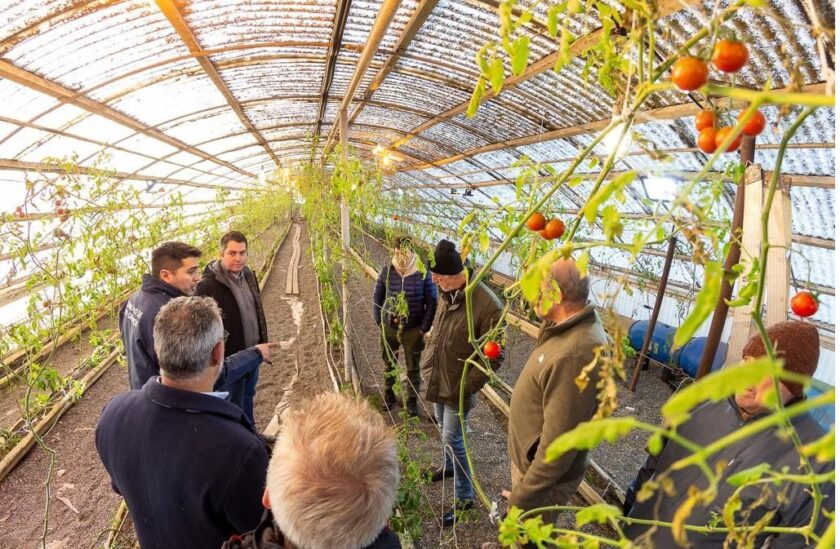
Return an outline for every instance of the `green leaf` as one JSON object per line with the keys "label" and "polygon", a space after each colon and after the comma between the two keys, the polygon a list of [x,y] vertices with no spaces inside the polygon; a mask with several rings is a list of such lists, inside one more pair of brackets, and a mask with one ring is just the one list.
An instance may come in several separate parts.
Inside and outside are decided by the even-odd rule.
{"label": "green leaf", "polygon": [[487,83],[484,77],[479,77],[470,100],[466,113],[467,117],[470,118],[474,117],[477,112],[481,100],[486,90]]}
{"label": "green leaf", "polygon": [[647,448],[648,452],[653,456],[657,456],[662,451],[663,445],[663,439],[661,433],[655,433],[648,439]]}
{"label": "green leaf", "polygon": [[635,171],[629,171],[614,178],[605,185],[587,201],[584,207],[584,214],[589,223],[593,223],[597,215],[599,207],[614,194],[621,201],[623,201],[623,189],[637,177]]}
{"label": "green leaf", "polygon": [[488,63],[486,54],[487,54],[488,47],[485,45],[477,51],[475,59],[476,63],[479,68],[480,74],[486,78],[490,78],[490,64]]}
{"label": "green leaf", "polygon": [[571,60],[571,45],[573,38],[565,23],[564,24],[560,32],[560,37],[558,47],[558,56],[553,71],[558,74],[564,67],[568,65]]}
{"label": "green leaf", "polygon": [[590,258],[588,250],[584,250],[576,260],[575,263],[581,277],[587,276],[589,263]]}
{"label": "green leaf", "polygon": [[497,56],[492,59],[489,68],[489,73],[491,89],[493,90],[494,95],[498,95],[502,90],[505,78],[503,60]]}
{"label": "green leaf", "polygon": [[773,470],[769,463],[762,463],[760,464],[737,472],[726,479],[727,483],[734,487],[738,487],[755,481],[759,479],[767,472]]}
{"label": "green leaf", "polygon": [[636,419],[631,417],[610,417],[582,423],[572,430],[565,433],[551,442],[546,451],[545,462],[550,463],[558,459],[570,450],[591,450],[604,441],[612,443],[620,437],[629,433],[638,423]]}
{"label": "green leaf", "polygon": [[704,284],[697,296],[695,306],[675,333],[671,349],[676,349],[686,344],[689,340],[705,321],[716,305],[719,296],[722,279],[722,267],[718,261],[710,261],[706,264]]}
{"label": "green leaf", "polygon": [[521,75],[527,67],[530,48],[530,36],[524,35],[516,39],[512,44],[511,63],[511,70],[514,75]]}
{"label": "green leaf", "polygon": [[580,528],[585,525],[594,522],[601,524],[606,524],[609,519],[620,519],[623,515],[621,510],[615,506],[605,503],[598,503],[582,509],[576,513],[576,528]]}
{"label": "green leaf", "polygon": [[540,296],[543,281],[547,277],[556,256],[556,252],[549,252],[540,258],[527,269],[520,280],[520,285],[523,297],[532,305],[536,303]]}
{"label": "green leaf", "polygon": [[833,549],[835,546],[835,524],[836,518],[834,513],[830,513],[831,520],[823,535],[820,539],[815,548],[816,549]]}
{"label": "green leaf", "polygon": [[676,393],[662,406],[663,419],[670,425],[677,425],[689,418],[689,413],[698,405],[707,401],[716,402],[741,393],[747,389],[756,386],[768,377],[782,373],[782,363],[778,360],[772,360],[766,356],[761,358],[752,360],[729,366],[708,375]]}
{"label": "green leaf", "polygon": [[548,32],[550,37],[555,38],[558,36],[558,17],[562,10],[564,6],[560,4],[554,4],[548,9],[547,14],[547,26]]}
{"label": "green leaf", "polygon": [[803,446],[802,451],[803,455],[807,457],[815,457],[818,462],[825,463],[833,461],[835,456],[835,426],[831,425],[830,429],[824,436],[813,442]]}
{"label": "green leaf", "polygon": [[490,243],[490,238],[489,234],[485,229],[479,236],[479,248],[481,252],[485,252],[489,249]]}

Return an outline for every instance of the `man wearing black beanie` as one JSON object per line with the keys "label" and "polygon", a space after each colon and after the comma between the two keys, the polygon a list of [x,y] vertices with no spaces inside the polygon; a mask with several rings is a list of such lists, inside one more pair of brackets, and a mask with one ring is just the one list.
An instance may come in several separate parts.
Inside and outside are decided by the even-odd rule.
{"label": "man wearing black beanie", "polygon": [[[469,339],[464,289],[467,282],[467,270],[453,242],[443,239],[438,243],[431,266],[432,280],[439,288],[438,304],[431,332],[421,359],[421,370],[426,389],[426,399],[435,404],[435,415],[441,427],[444,447],[444,466],[433,473],[432,480],[436,481],[455,475],[456,504],[443,517],[443,526],[453,526],[456,520],[456,511],[472,509],[474,495],[471,477],[467,462],[463,435],[458,415],[462,374],[465,360],[473,354],[474,348]],[[479,283],[472,295],[472,317],[475,338],[480,339],[495,327],[502,314],[502,303],[485,284]],[[489,379],[480,369],[471,368],[466,379],[464,414],[475,404],[475,395]],[[492,369],[497,370],[504,359],[503,355],[490,361]]]}

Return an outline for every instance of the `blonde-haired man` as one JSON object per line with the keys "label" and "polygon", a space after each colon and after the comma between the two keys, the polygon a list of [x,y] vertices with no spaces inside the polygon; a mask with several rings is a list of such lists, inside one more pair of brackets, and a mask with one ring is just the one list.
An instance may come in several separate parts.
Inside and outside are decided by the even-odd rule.
{"label": "blonde-haired man", "polygon": [[286,419],[279,434],[268,470],[267,483],[263,499],[266,512],[259,526],[252,532],[231,538],[223,547],[233,549],[243,548],[330,549],[397,549],[401,547],[398,537],[386,526],[395,502],[400,475],[395,436],[381,416],[364,401],[356,401],[341,394],[323,393],[304,405]]}

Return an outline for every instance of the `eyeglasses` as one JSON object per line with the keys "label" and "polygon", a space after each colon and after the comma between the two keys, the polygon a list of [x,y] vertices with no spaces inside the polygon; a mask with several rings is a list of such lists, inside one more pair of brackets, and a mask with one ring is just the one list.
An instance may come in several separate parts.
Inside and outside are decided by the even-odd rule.
{"label": "eyeglasses", "polygon": [[226,343],[227,340],[230,334],[227,330],[224,330],[222,342]]}

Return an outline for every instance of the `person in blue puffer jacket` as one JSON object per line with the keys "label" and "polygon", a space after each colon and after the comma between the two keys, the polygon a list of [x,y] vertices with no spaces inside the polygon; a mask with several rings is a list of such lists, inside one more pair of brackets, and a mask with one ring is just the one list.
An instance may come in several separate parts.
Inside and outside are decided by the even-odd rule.
{"label": "person in blue puffer jacket", "polygon": [[406,377],[404,383],[405,405],[409,415],[418,416],[417,401],[421,383],[420,368],[420,357],[424,347],[424,336],[431,329],[437,305],[437,291],[428,270],[420,271],[420,263],[413,249],[411,239],[407,237],[400,237],[395,243],[391,263],[380,270],[374,293],[374,318],[381,331],[382,356],[386,365],[384,403],[385,408],[390,410],[397,401],[393,388],[396,376],[396,365],[401,344],[405,353]]}

